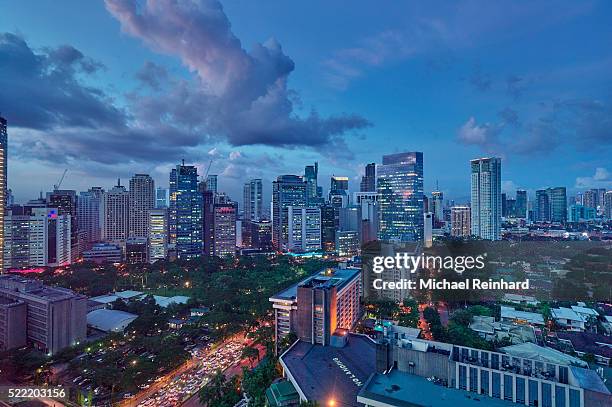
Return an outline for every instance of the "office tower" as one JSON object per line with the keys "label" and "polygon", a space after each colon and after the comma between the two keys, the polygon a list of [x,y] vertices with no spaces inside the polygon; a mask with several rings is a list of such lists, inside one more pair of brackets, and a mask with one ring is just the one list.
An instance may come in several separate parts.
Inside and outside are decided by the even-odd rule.
{"label": "office tower", "polygon": [[535,220],[541,222],[565,222],[567,219],[567,206],[566,187],[557,187],[536,191],[536,199]]}
{"label": "office tower", "polygon": [[612,218],[612,190],[605,192],[604,199],[604,215],[606,219],[611,220]]}
{"label": "office tower", "polygon": [[251,222],[250,227],[251,247],[263,251],[269,251],[273,249],[272,242],[272,222],[268,220],[261,220],[259,221]]}
{"label": "office tower", "polygon": [[349,198],[348,191],[344,190],[331,190],[329,193],[329,200],[330,204],[336,208],[346,208],[349,204]]}
{"label": "office tower", "polygon": [[160,209],[164,208],[168,208],[168,189],[160,187],[156,187],[155,198],[155,208]]}
{"label": "office tower", "polygon": [[506,199],[506,217],[509,218],[516,218],[516,200],[514,199]]}
{"label": "office tower", "polygon": [[16,299],[0,298],[0,352],[23,347],[27,345],[27,337],[25,328],[27,319],[27,307],[26,303],[20,300]]}
{"label": "office tower", "polygon": [[310,204],[318,195],[318,162],[315,162],[314,165],[309,165],[305,167],[304,176],[304,180],[306,183],[306,199]]}
{"label": "office tower", "polygon": [[435,220],[433,214],[430,212],[425,212],[424,215],[424,247],[428,248],[432,247],[433,243],[433,226]]}
{"label": "office tower", "polygon": [[336,208],[330,204],[325,204],[320,206],[321,214],[321,232],[322,248],[327,252],[333,252],[335,249],[335,236],[337,228],[336,225],[336,218],[337,208]]}
{"label": "office tower", "polygon": [[119,178],[117,185],[108,191],[104,192],[102,202],[102,239],[107,242],[112,243],[117,243],[121,244],[125,242],[128,237],[129,221],[129,194],[125,187],[120,184]]}
{"label": "office tower", "polygon": [[23,207],[13,206],[7,210],[4,220],[4,239],[3,252],[4,264],[3,262],[4,271],[14,269],[19,269],[26,268],[33,265],[30,256],[30,225],[31,215],[24,212]]}
{"label": "office tower", "polygon": [[[175,245],[178,259],[192,259],[201,256],[203,247],[202,227],[203,211],[203,204],[202,195],[198,188],[198,175],[196,166],[186,166],[183,161],[182,165],[178,165],[170,172],[170,179],[169,234],[170,243]],[[213,184],[207,184],[208,187]]]}
{"label": "office tower", "polygon": [[423,239],[423,152],[407,152],[383,156],[383,163],[377,167],[377,187],[380,216],[379,239],[387,241],[419,241]]}
{"label": "office tower", "polygon": [[376,192],[376,163],[368,163],[365,168],[365,175],[362,177],[360,185],[360,192]]}
{"label": "office tower", "polygon": [[168,230],[168,224],[167,209],[165,208],[151,209],[148,214],[148,260],[151,264],[159,260],[163,260],[167,258]]}
{"label": "office tower", "polygon": [[131,238],[148,238],[148,212],[155,207],[155,193],[154,180],[147,174],[136,174],[129,180],[129,231],[128,236]]}
{"label": "office tower", "polygon": [[471,234],[471,228],[470,224],[471,220],[471,210],[469,206],[452,206],[451,209],[451,236],[456,237],[469,237]]}
{"label": "office tower", "polygon": [[471,221],[472,235],[487,240],[497,240],[501,239],[501,159],[496,157],[471,160]]}
{"label": "office tower", "polygon": [[101,213],[102,203],[104,191],[101,187],[91,187],[88,191],[80,192],[78,202],[77,213],[79,232],[79,237],[83,240],[82,244],[84,249],[90,248],[92,244],[102,240]]}
{"label": "office tower", "polygon": [[337,191],[341,190],[348,191],[349,187],[348,188],[349,178],[345,176],[338,176],[332,175],[330,182],[330,191]]}
{"label": "office tower", "polygon": [[433,225],[435,228],[439,228],[443,225],[444,221],[443,210],[443,192],[438,190],[437,184],[436,186],[437,190],[432,192],[431,207],[432,205],[431,212],[433,216]]}
{"label": "office tower", "polygon": [[507,195],[506,193],[502,193],[501,196],[501,213],[504,218],[508,216],[507,203]]}
{"label": "office tower", "polygon": [[301,253],[306,252],[316,251],[321,249],[321,210],[317,207],[300,207],[288,206],[288,237],[287,248],[289,251]]}
{"label": "office tower", "polygon": [[148,238],[136,237],[131,237],[126,240],[125,249],[125,260],[127,264],[142,264],[148,262],[148,243],[147,245]]}
{"label": "office tower", "polygon": [[272,236],[273,244],[276,250],[283,250],[287,244],[288,222],[288,206],[298,207],[306,207],[306,183],[302,177],[294,175],[283,175],[278,177],[273,183],[272,194]]}
{"label": "office tower", "polygon": [[583,205],[575,204],[569,206],[568,211],[568,222],[580,222],[587,221],[585,222],[591,221],[596,219],[597,215],[597,210],[591,207],[587,207]]}
{"label": "office tower", "polygon": [[[73,346],[86,339],[86,327],[87,297],[64,288],[45,286],[41,281],[26,279],[22,277],[10,275],[0,275],[0,304],[11,302],[18,302],[25,303],[27,308],[25,322],[11,328],[24,330],[28,342],[36,349],[49,355],[69,346]],[[5,320],[0,320],[0,327],[4,324]],[[0,328],[0,332],[4,329]]]}
{"label": "office tower", "polygon": [[336,231],[336,239],[335,246],[337,255],[341,257],[351,257],[359,255],[360,251],[360,241],[357,231],[349,230],[344,231]]}
{"label": "office tower", "polygon": [[258,221],[262,219],[263,192],[262,191],[262,179],[253,179],[244,184],[244,189],[243,187],[244,195],[243,220],[248,221]]}
{"label": "office tower", "polygon": [[214,233],[213,244],[214,248],[213,253],[215,256],[223,258],[229,256],[235,256],[236,252],[236,230],[237,208],[237,204],[226,199],[214,204]]}
{"label": "office tower", "polygon": [[[7,162],[8,158],[7,153],[8,142],[7,123],[6,119],[0,116],[0,204],[0,247],[3,247],[4,243],[4,220],[6,208],[5,207],[7,187]],[[0,249],[0,270],[3,269],[3,251]]]}
{"label": "office tower", "polygon": [[201,190],[203,209],[202,223],[203,243],[203,253],[208,256],[212,256],[214,253],[214,214],[215,194],[213,191],[209,191],[205,189],[205,182],[204,184],[200,184],[200,186],[204,186]]}
{"label": "office tower", "polygon": [[360,239],[360,243],[363,244],[376,240],[377,238],[379,227],[379,215],[378,194],[375,192],[356,192],[354,195],[354,201],[360,208],[361,216]]}
{"label": "office tower", "polygon": [[330,268],[313,275],[270,298],[275,314],[275,338],[277,343],[291,332],[295,333],[299,339],[314,344],[329,345],[333,334],[338,329],[351,330],[361,315],[360,308],[361,284],[361,270],[356,268]]}
{"label": "office tower", "polygon": [[583,200],[583,204],[585,207],[596,208],[597,208],[597,204],[598,196],[597,190],[592,189],[594,190],[590,190],[584,191],[584,192],[582,196]]}
{"label": "office tower", "polygon": [[206,183],[206,188],[208,191],[212,191],[215,195],[218,191],[218,175],[215,175],[211,174],[207,176]]}
{"label": "office tower", "polygon": [[47,192],[47,205],[51,208],[57,208],[59,214],[57,215],[70,216],[71,228],[70,238],[71,246],[71,261],[75,261],[81,252],[79,242],[77,211],[78,204],[76,191],[72,190],[60,190],[56,189],[52,192]]}
{"label": "office tower", "polygon": [[354,231],[360,233],[362,218],[361,209],[361,205],[350,205],[345,208],[340,208],[339,213],[339,226],[338,230],[343,231]]}
{"label": "office tower", "polygon": [[523,218],[523,219],[527,217],[527,191],[523,190],[517,190],[516,193],[515,216],[518,218]]}

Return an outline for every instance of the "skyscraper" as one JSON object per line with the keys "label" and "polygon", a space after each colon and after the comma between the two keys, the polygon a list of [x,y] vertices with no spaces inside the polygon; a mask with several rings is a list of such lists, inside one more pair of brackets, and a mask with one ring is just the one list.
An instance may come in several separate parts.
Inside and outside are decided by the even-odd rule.
{"label": "skyscraper", "polygon": [[148,212],[148,259],[151,264],[158,260],[166,259],[167,255],[168,227],[167,208],[160,208],[158,209],[153,209]]}
{"label": "skyscraper", "polygon": [[360,185],[360,192],[376,192],[376,163],[368,163],[365,168],[365,175],[362,177]]}
{"label": "skyscraper", "polygon": [[287,245],[288,221],[288,206],[298,207],[302,207],[306,206],[306,183],[302,177],[294,175],[283,175],[278,177],[273,183],[272,194],[272,219],[273,223],[272,232],[272,239],[275,249],[282,250]]}
{"label": "skyscraper", "polygon": [[[0,247],[3,247],[4,243],[4,221],[6,206],[7,176],[7,145],[8,141],[7,124],[7,120],[0,115]],[[0,249],[0,271],[3,267],[3,251]]]}
{"label": "skyscraper", "polygon": [[608,220],[612,220],[612,190],[608,191],[604,194],[604,215]]}
{"label": "skyscraper", "polygon": [[84,249],[89,249],[93,243],[102,241],[101,216],[101,210],[104,191],[101,187],[91,187],[88,191],[80,192],[77,210],[79,233],[79,237],[83,240],[82,244]]}
{"label": "skyscraper", "polygon": [[565,222],[567,219],[567,204],[566,187],[557,187],[536,191],[536,202],[535,220],[542,222]]}
{"label": "skyscraper", "polygon": [[175,245],[178,258],[183,259],[190,259],[201,256],[203,247],[202,232],[202,224],[203,210],[202,195],[198,190],[198,175],[196,166],[188,166],[183,163],[177,166],[170,172],[170,183],[169,232],[170,243]]}
{"label": "skyscraper", "polygon": [[262,179],[252,179],[244,184],[243,192],[244,191],[244,206],[243,208],[244,212],[243,221],[258,221],[262,219],[263,191],[262,193]]}
{"label": "skyscraper", "polygon": [[155,193],[154,180],[147,174],[136,174],[129,180],[129,231],[128,236],[131,238],[148,238],[149,211],[155,207]]}
{"label": "skyscraper", "polygon": [[488,240],[497,240],[501,239],[501,158],[494,157],[471,160],[471,223],[472,235]]}
{"label": "skyscraper", "polygon": [[155,208],[161,209],[162,208],[168,208],[168,191],[166,188],[158,187],[156,188],[155,199]]}
{"label": "skyscraper", "polygon": [[305,167],[304,176],[304,180],[306,183],[306,198],[309,203],[313,201],[318,195],[318,162],[315,162],[314,165],[309,165]]}
{"label": "skyscraper", "polygon": [[443,206],[443,192],[438,190],[437,184],[436,186],[437,190],[432,192],[431,209],[433,217],[433,227],[438,228],[444,223]]}
{"label": "skyscraper", "polygon": [[333,191],[338,191],[342,190],[344,191],[348,191],[349,187],[348,182],[349,184],[349,178],[345,176],[338,176],[332,175],[330,183],[330,194],[332,190]]}
{"label": "skyscraper", "polygon": [[523,190],[517,190],[516,195],[515,214],[517,218],[526,218],[527,216],[527,191]]}
{"label": "skyscraper", "polygon": [[471,211],[469,206],[452,206],[451,209],[451,236],[456,237],[469,237],[471,233],[471,228],[470,224],[471,220]]}
{"label": "skyscraper", "polygon": [[298,207],[288,206],[288,238],[287,249],[293,252],[307,252],[321,250],[321,210],[317,207]]}
{"label": "skyscraper", "polygon": [[424,235],[423,200],[423,152],[407,152],[383,156],[383,163],[377,167],[377,189],[380,214],[379,239],[387,241],[421,241]]}
{"label": "skyscraper", "polygon": [[206,189],[216,194],[218,191],[218,176],[216,175],[211,174],[207,176],[206,183]]}
{"label": "skyscraper", "polygon": [[48,207],[57,208],[58,212],[58,215],[63,215],[70,216],[70,222],[71,226],[70,236],[72,261],[76,260],[80,254],[77,212],[78,203],[76,191],[72,190],[63,190],[55,189],[53,192],[47,193],[47,201]]}
{"label": "skyscraper", "polygon": [[120,244],[125,242],[128,237],[129,223],[129,194],[125,187],[120,184],[120,180],[118,178],[118,184],[110,190],[104,193],[102,201],[102,238],[105,242]]}
{"label": "skyscraper", "polygon": [[228,200],[224,200],[214,204],[214,245],[213,254],[218,257],[236,256],[236,232],[237,204]]}

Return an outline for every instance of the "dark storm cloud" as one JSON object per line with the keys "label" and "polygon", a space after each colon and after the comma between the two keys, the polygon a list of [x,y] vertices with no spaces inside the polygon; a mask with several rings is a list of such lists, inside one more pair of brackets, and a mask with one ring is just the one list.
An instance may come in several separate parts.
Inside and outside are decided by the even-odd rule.
{"label": "dark storm cloud", "polygon": [[64,46],[35,53],[21,37],[8,33],[0,34],[0,108],[4,116],[8,118],[11,125],[35,129],[50,129],[57,126],[68,126],[114,128],[121,127],[125,119],[122,111],[114,107],[109,98],[98,89],[82,85],[76,77],[80,73],[88,74],[100,68],[100,64],[84,57],[82,53],[70,46]]}
{"label": "dark storm cloud", "polygon": [[121,105],[99,86],[92,86],[94,74],[105,67],[70,45],[35,50],[21,37],[7,33],[0,36],[0,111],[10,121],[12,150],[16,156],[57,163],[87,160],[107,165],[130,162],[173,162],[181,158],[196,160],[201,158],[201,146],[222,142],[235,146],[258,144],[293,148],[310,147],[324,154],[337,147],[345,157],[350,156],[344,137],[348,134],[356,134],[371,124],[365,119],[352,113],[323,117],[314,109],[303,116],[297,111],[299,96],[286,85],[294,64],[274,39],[255,45],[247,52],[233,33],[221,5],[216,1],[190,1],[150,0],[143,4],[127,1],[107,1],[107,8],[119,21],[124,32],[139,38],[153,50],[176,56],[195,74],[190,77],[173,77],[165,68],[148,61],[135,75],[141,86],[122,96]]}

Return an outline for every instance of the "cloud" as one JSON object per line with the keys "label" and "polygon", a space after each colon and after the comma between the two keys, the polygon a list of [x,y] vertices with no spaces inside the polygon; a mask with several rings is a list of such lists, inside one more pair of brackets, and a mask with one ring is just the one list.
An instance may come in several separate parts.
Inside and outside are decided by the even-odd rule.
{"label": "cloud", "polygon": [[576,179],[575,188],[580,189],[599,188],[603,188],[612,189],[612,175],[606,168],[602,167],[598,167],[592,176],[578,177]]}
{"label": "cloud", "polygon": [[307,147],[328,155],[337,146],[346,147],[345,137],[358,134],[372,124],[367,119],[352,113],[323,116],[314,107],[304,116],[298,110],[299,96],[286,85],[295,65],[275,39],[255,45],[247,52],[231,30],[230,23],[219,2],[211,0],[193,1],[150,0],[145,3],[109,0],[106,7],[120,23],[123,31],[138,38],[155,51],[178,57],[193,74],[174,77],[163,67],[147,60],[135,76],[140,86],[121,96],[120,104],[93,75],[106,68],[70,45],[34,49],[21,37],[10,33],[0,34],[0,104],[3,114],[9,121],[13,156],[30,159],[83,166],[89,161],[107,165],[122,163],[160,163],[175,162],[182,158],[192,161],[201,159],[202,150],[217,144],[228,144],[232,146],[257,145],[294,148]]}
{"label": "cloud", "polygon": [[321,149],[336,142],[346,134],[360,131],[372,125],[364,117],[347,113],[323,118],[314,108],[305,118],[298,115],[294,106],[295,94],[286,84],[296,66],[289,56],[285,55],[280,44],[274,39],[255,44],[250,51],[243,49],[240,41],[232,32],[230,23],[220,3],[216,0],[190,1],[152,0],[140,5],[133,1],[106,0],[107,9],[120,23],[123,31],[141,40],[154,50],[179,57],[185,66],[197,75],[190,81],[175,84],[172,92],[145,98],[139,97],[133,101],[146,120],[161,117],[168,121],[186,124],[198,132],[223,137],[234,146],[261,144],[286,147],[297,146],[309,146]]}
{"label": "cloud", "polygon": [[511,108],[506,108],[499,112],[500,120],[496,123],[478,124],[474,117],[470,117],[458,130],[457,141],[463,144],[479,146],[484,152],[509,153],[526,155],[541,154],[549,154],[565,146],[579,150],[585,150],[592,149],[595,144],[600,151],[609,150],[612,145],[612,104],[600,100],[584,98],[586,99],[564,99],[542,104],[544,110],[537,114],[530,120],[523,123],[518,120],[518,112]]}

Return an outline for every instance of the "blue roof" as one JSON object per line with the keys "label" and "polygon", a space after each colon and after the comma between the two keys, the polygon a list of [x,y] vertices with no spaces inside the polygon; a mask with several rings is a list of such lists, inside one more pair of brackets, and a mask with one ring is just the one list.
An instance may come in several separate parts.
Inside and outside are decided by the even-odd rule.
{"label": "blue roof", "polygon": [[593,391],[606,394],[611,394],[609,390],[595,371],[574,366],[570,366],[571,371],[574,377],[579,382],[579,387]]}

